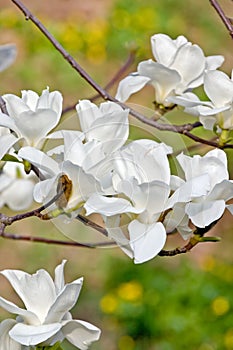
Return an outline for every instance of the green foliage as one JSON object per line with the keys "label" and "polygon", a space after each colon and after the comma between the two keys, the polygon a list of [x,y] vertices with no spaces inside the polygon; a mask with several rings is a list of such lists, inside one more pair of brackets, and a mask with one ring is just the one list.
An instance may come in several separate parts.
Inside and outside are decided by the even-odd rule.
{"label": "green foliage", "polygon": [[171,261],[158,261],[136,266],[121,260],[115,260],[110,262],[104,288],[105,292],[100,302],[100,306],[105,318],[105,324],[110,330],[114,323],[117,330],[116,338],[118,342],[116,349],[125,350],[155,349],[160,350],[178,350],[186,348],[192,350],[214,350],[233,349],[233,315],[231,309],[233,302],[232,286],[233,272],[233,267],[225,263],[220,262],[211,257],[207,257],[200,267],[188,265],[185,259],[181,259],[179,266],[174,266]]}

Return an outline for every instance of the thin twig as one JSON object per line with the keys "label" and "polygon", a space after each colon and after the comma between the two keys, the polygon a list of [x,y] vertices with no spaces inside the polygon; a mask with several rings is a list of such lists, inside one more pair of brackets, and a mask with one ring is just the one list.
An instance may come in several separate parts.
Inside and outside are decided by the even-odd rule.
{"label": "thin twig", "polygon": [[227,17],[219,4],[217,0],[209,0],[211,5],[213,6],[217,13],[227,29],[232,39],[233,39],[233,26],[230,18]]}
{"label": "thin twig", "polygon": [[[104,89],[107,91],[117,82],[129,67],[133,62],[135,58],[135,55],[136,51],[134,50],[135,51],[131,51],[126,61],[122,67],[118,70],[110,81],[105,85]],[[63,109],[62,115],[63,114],[64,114],[73,110],[74,110],[78,102],[76,102],[76,103]],[[101,95],[97,94],[93,96],[89,98],[88,99],[92,102],[93,102],[99,98],[100,96]]]}
{"label": "thin twig", "polygon": [[71,241],[67,241],[50,239],[34,236],[36,237],[31,236],[27,236],[16,234],[2,232],[0,236],[1,237],[6,239],[17,240],[25,241],[42,243],[49,244],[53,244],[67,246],[79,247],[88,248],[93,248],[109,246],[114,246],[117,244],[116,243],[112,241],[108,242],[90,243],[83,243]]}

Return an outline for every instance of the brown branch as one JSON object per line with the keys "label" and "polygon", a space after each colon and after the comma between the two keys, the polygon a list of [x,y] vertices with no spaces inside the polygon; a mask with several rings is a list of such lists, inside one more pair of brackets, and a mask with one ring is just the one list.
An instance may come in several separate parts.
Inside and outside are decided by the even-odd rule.
{"label": "brown branch", "polygon": [[83,243],[71,241],[67,241],[50,239],[34,236],[36,237],[31,236],[27,236],[16,234],[1,232],[0,237],[7,239],[16,240],[26,241],[31,242],[35,242],[49,244],[54,244],[58,245],[69,246],[85,248],[93,248],[109,246],[114,246],[117,244],[116,243],[112,241],[108,242],[90,243]]}
{"label": "brown branch", "polygon": [[217,13],[227,29],[232,39],[233,39],[233,26],[230,18],[227,17],[219,4],[217,0],[209,0],[211,5],[213,6]]}
{"label": "brown branch", "polygon": [[[135,58],[135,55],[136,51],[134,50],[135,51],[131,51],[126,61],[122,67],[118,70],[110,81],[106,84],[104,88],[106,91],[110,89],[121,77],[133,62]],[[70,111],[74,110],[78,102],[76,102],[76,103],[63,109],[62,115]],[[97,94],[93,96],[89,98],[88,99],[92,102],[93,102],[101,96],[98,94]]]}

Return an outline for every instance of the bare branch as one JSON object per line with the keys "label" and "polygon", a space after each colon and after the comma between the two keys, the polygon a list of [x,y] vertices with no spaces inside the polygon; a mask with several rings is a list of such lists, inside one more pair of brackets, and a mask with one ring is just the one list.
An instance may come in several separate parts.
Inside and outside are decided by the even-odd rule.
{"label": "bare branch", "polygon": [[[132,50],[129,55],[126,62],[124,64],[115,74],[112,79],[108,82],[104,88],[106,91],[110,89],[121,77],[133,62],[135,58],[135,55],[136,51],[134,50]],[[66,107],[63,111],[62,113],[64,114],[75,109],[77,102],[71,106]],[[89,98],[88,99],[92,102],[93,102],[101,96],[98,94],[97,94],[93,96]]]}
{"label": "bare branch", "polygon": [[232,39],[233,39],[233,26],[230,18],[227,17],[219,4],[217,0],[209,0],[211,5],[213,6],[217,13],[227,29]]}

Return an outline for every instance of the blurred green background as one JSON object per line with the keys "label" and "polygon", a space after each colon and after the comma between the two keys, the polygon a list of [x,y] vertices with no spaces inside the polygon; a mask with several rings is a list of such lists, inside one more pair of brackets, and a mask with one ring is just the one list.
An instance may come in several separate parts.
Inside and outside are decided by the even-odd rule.
{"label": "blurred green background", "polygon": [[[1,239],[0,269],[15,268],[33,272],[42,267],[53,273],[54,268],[64,258],[68,259],[66,270],[67,281],[81,276],[85,277],[83,290],[78,303],[72,313],[74,317],[92,322],[102,329],[101,339],[90,348],[94,350],[178,350],[182,349],[199,350],[233,350],[233,296],[232,217],[227,213],[211,234],[223,237],[222,242],[215,244],[208,243],[197,246],[190,254],[168,258],[158,258],[137,267],[117,248],[92,250],[7,240]],[[206,55],[223,54],[226,59],[222,69],[229,74],[232,67],[232,42],[229,35],[208,1],[198,0],[143,0],[92,0],[88,2],[72,0],[30,1],[25,2],[65,47],[96,80],[100,85],[105,85],[126,60],[131,48],[138,48],[135,62],[127,71],[133,71],[140,60],[152,57],[150,47],[150,36],[156,33],[166,33],[174,38],[181,34],[202,47]],[[18,48],[18,57],[13,66],[1,74],[0,94],[9,93],[20,94],[21,89],[31,89],[39,92],[47,86],[52,90],[60,90],[64,97],[64,107],[96,93],[76,73],[33,25],[25,21],[23,16],[9,0],[0,0],[0,14],[1,44],[12,42],[16,43]],[[41,222],[36,219],[27,219],[9,228],[9,232],[63,239],[67,236],[80,241],[101,241],[102,237],[97,233],[84,227],[78,223],[74,223],[67,228],[59,220],[53,223]],[[131,137],[147,137],[171,141],[179,150],[184,141],[188,145],[193,144],[184,139],[172,139],[170,134],[161,134],[132,120]],[[149,89],[130,98],[132,103],[152,108],[153,92]],[[11,291],[9,284],[1,277],[0,294],[18,303],[17,297]],[[172,237],[168,242],[168,249],[185,243],[178,237]],[[171,122],[186,122],[186,115],[179,113],[171,115]],[[233,16],[232,0],[221,2],[227,14]],[[9,316],[6,312],[0,311],[1,319]],[[64,348],[68,350],[74,349],[67,343]],[[149,109],[142,109],[147,114],[151,113]],[[110,91],[115,92],[116,86]]]}

